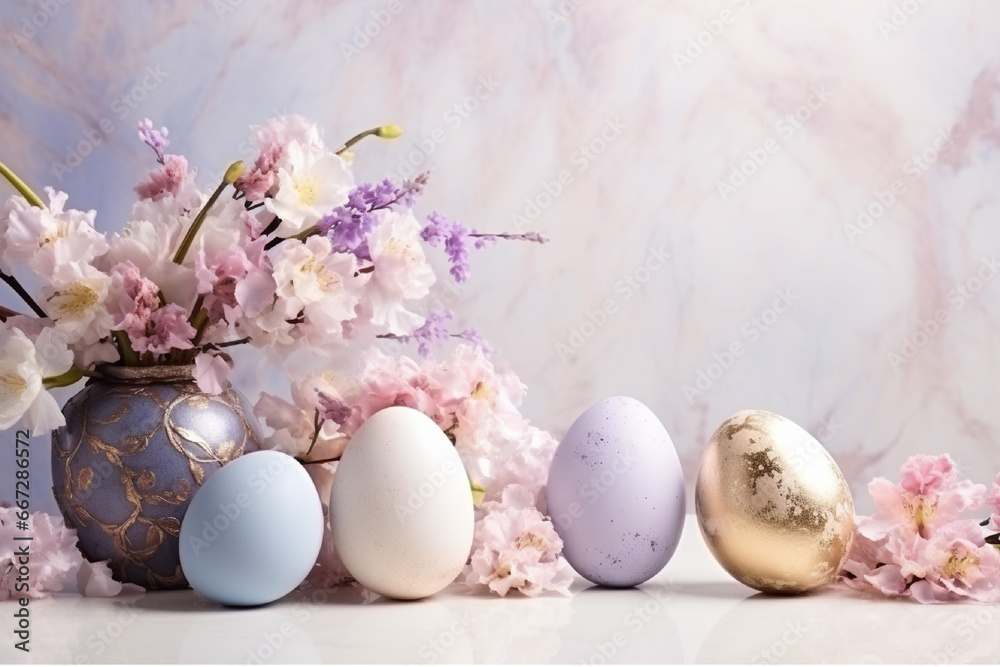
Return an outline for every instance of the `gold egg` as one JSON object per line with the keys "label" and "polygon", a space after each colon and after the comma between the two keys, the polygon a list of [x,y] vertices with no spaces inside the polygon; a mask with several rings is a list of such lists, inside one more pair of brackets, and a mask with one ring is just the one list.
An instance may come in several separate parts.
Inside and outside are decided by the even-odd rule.
{"label": "gold egg", "polygon": [[715,432],[704,455],[696,484],[696,513],[703,536],[716,559],[734,578],[751,587],[767,593],[802,593],[831,582],[850,550],[855,530],[853,500],[848,486],[837,464],[819,442],[797,424],[777,414],[759,410],[743,410],[728,418]]}

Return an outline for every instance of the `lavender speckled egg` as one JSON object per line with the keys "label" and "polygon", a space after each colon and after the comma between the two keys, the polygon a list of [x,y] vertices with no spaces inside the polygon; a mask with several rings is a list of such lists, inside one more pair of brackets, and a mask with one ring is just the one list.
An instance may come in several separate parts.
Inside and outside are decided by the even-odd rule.
{"label": "lavender speckled egg", "polygon": [[612,397],[598,402],[583,413],[571,426],[557,448],[550,467],[546,491],[548,510],[557,531],[564,543],[564,556],[577,572],[596,584],[615,587],[635,586],[653,577],[665,566],[675,551],[683,527],[685,512],[685,487],[680,461],[668,433],[650,409],[637,400],[626,397]]}

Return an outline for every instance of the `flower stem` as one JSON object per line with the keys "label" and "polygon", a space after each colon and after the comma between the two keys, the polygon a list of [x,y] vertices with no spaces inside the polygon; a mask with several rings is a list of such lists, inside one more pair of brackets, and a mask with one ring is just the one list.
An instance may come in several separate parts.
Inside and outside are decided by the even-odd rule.
{"label": "flower stem", "polygon": [[41,199],[12,171],[4,164],[0,161],[0,172],[13,187],[33,206],[44,208],[45,206]]}
{"label": "flower stem", "polygon": [[77,368],[73,367],[64,373],[59,375],[43,379],[43,384],[46,389],[50,389],[56,387],[65,387],[73,384],[82,379],[84,372]]}
{"label": "flower stem", "polygon": [[242,160],[238,160],[228,167],[223,180],[209,198],[204,207],[200,210],[184,237],[173,258],[173,262],[178,265],[182,264],[188,251],[210,210],[226,187],[236,181],[246,168]]}
{"label": "flower stem", "polygon": [[33,311],[41,318],[46,318],[47,314],[34,300],[17,280],[17,279],[0,271],[0,278],[12,288]]}
{"label": "flower stem", "polygon": [[133,366],[139,365],[139,357],[132,347],[126,332],[122,331],[112,331],[117,343],[123,361],[126,365]]}
{"label": "flower stem", "polygon": [[[0,174],[33,206],[40,208],[45,208],[43,201],[8,167],[0,161]],[[0,272],[0,278],[10,286],[39,317],[44,318],[48,316],[13,276]]]}
{"label": "flower stem", "polygon": [[345,142],[343,146],[336,151],[337,155],[341,155],[367,136],[376,136],[389,139],[401,136],[403,130],[399,126],[393,125],[388,125],[369,129],[359,133]]}

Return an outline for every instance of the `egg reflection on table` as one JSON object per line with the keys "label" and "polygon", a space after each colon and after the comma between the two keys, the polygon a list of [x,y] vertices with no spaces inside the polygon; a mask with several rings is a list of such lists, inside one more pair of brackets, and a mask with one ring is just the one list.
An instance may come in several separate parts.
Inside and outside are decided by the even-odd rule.
{"label": "egg reflection on table", "polygon": [[854,536],[854,509],[849,487],[832,457],[807,431],[782,416],[761,410],[745,410],[732,415],[716,430],[704,454],[696,486],[696,515],[708,546],[718,561],[734,578],[755,589],[771,593],[802,593],[831,582],[849,551]]}

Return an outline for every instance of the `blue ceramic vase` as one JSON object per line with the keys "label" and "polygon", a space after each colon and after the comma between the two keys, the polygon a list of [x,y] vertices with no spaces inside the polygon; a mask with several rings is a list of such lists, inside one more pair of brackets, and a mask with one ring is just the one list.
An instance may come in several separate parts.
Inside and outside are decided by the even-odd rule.
{"label": "blue ceramic vase", "polygon": [[98,369],[105,379],[91,380],[63,409],[67,425],[53,432],[52,469],[55,496],[67,525],[76,528],[81,551],[90,562],[108,560],[115,579],[138,584],[148,589],[186,588],[188,584],[180,568],[178,538],[182,518],[194,493],[209,476],[227,462],[260,448],[260,428],[246,399],[231,386],[217,396],[201,393],[192,378],[192,366],[166,366],[144,367],[105,366]]}

